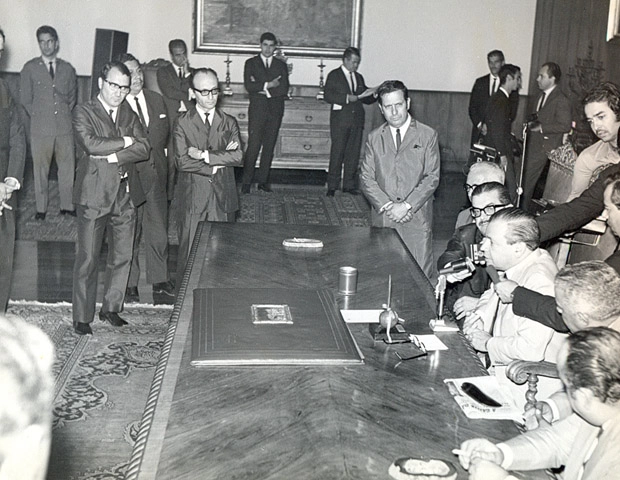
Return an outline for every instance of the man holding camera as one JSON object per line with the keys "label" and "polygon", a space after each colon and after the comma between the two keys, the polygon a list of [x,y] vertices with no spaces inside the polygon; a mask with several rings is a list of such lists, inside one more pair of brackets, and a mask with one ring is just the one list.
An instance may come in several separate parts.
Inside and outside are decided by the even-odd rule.
{"label": "man holding camera", "polygon": [[564,135],[570,131],[572,122],[571,107],[568,99],[558,86],[561,76],[561,69],[556,63],[547,62],[540,69],[536,80],[541,93],[537,99],[535,109],[528,124],[527,151],[522,185],[523,189],[521,205],[525,210],[529,209],[536,185],[547,163],[550,152],[562,145]]}

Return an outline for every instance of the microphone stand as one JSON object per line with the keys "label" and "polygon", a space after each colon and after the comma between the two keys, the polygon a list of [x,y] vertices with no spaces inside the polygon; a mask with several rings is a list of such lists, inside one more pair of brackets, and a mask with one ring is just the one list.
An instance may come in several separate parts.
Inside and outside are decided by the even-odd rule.
{"label": "microphone stand", "polygon": [[526,121],[523,125],[522,133],[523,137],[523,143],[520,168],[519,177],[517,185],[517,199],[516,206],[519,207],[520,205],[521,198],[523,194],[523,178],[525,163],[526,152],[527,144],[528,128],[528,124]]}

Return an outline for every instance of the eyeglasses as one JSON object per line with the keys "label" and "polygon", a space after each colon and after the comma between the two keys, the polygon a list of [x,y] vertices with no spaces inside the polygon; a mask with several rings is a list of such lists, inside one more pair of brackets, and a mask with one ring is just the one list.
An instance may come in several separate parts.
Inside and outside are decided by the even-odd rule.
{"label": "eyeglasses", "polygon": [[474,184],[474,185],[465,184],[464,187],[465,191],[468,193],[472,192],[478,185]]}
{"label": "eyeglasses", "polygon": [[218,88],[200,90],[192,87],[192,90],[197,93],[201,94],[203,96],[216,96],[220,94],[220,89]]}
{"label": "eyeglasses", "polygon": [[110,81],[106,79],[103,80],[107,83],[108,83],[113,91],[123,93],[129,93],[130,89],[130,86],[124,86]]}
{"label": "eyeglasses", "polygon": [[477,218],[480,217],[483,212],[488,216],[490,216],[494,214],[499,208],[505,207],[508,205],[502,204],[500,205],[489,205],[485,207],[481,208],[470,207],[470,211],[473,218]]}

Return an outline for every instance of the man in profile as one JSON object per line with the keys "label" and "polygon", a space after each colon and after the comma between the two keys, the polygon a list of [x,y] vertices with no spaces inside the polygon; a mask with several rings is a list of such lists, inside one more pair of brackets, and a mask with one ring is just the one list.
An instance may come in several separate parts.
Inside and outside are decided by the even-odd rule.
{"label": "man in profile", "polygon": [[256,180],[258,184],[258,189],[265,192],[272,192],[269,183],[269,175],[275,147],[285,108],[284,102],[288,94],[289,85],[288,68],[284,62],[274,57],[277,41],[273,33],[267,32],[260,35],[260,54],[249,59],[245,62],[244,73],[244,85],[249,94],[250,101],[248,112],[248,143],[243,162],[242,193],[249,193],[254,179],[254,173],[256,161],[262,148],[260,164]]}
{"label": "man in profile", "polygon": [[[17,108],[11,97],[8,87],[4,80],[0,78],[0,246],[0,313],[5,312],[10,293],[14,257],[16,209],[16,197],[15,192],[20,189],[23,182],[23,176],[26,152],[26,142],[24,129],[19,118]],[[4,51],[5,39],[4,33],[0,28],[0,60]]]}
{"label": "man in profile", "polygon": [[177,289],[180,286],[191,245],[199,222],[206,221],[234,222],[239,205],[233,167],[241,165],[243,155],[238,125],[235,118],[216,108],[220,92],[218,77],[214,70],[201,68],[195,71],[192,80],[192,94],[196,100],[196,105],[180,116],[173,133],[176,153],[176,167],[179,173],[179,217],[178,221],[179,237],[179,247],[177,265]]}
{"label": "man in profile", "polygon": [[440,168],[437,132],[433,129],[412,118],[409,113],[410,103],[407,87],[399,80],[382,82],[377,91],[379,107],[386,120],[384,124],[370,133],[367,142],[365,156],[361,165],[360,183],[362,191],[372,206],[372,226],[395,228],[416,261],[428,278],[432,278],[434,271],[432,245],[433,195],[439,184]]}
{"label": "man in profile", "polygon": [[46,476],[51,443],[52,403],[54,391],[54,379],[52,371],[54,360],[54,348],[49,338],[39,329],[14,316],[6,317],[0,315],[0,384],[2,388],[0,403],[0,479],[13,480],[44,480]]}
{"label": "man in profile", "polygon": [[170,280],[168,268],[168,216],[167,195],[168,161],[165,151],[169,138],[169,123],[164,100],[160,94],[144,88],[144,77],[140,62],[132,55],[128,53],[120,55],[119,60],[127,66],[131,75],[131,88],[126,100],[138,117],[146,132],[151,148],[149,161],[136,163],[136,166],[142,187],[146,196],[146,203],[136,208],[137,219],[132,263],[126,293],[126,302],[139,302],[138,284],[140,275],[139,252],[141,241],[144,233],[144,241],[146,269],[146,282],[152,285],[152,291],[157,304],[161,298],[165,304],[174,301],[174,286]]}
{"label": "man in profile", "polygon": [[[339,189],[342,175],[342,188],[343,192],[357,195],[358,167],[365,115],[364,104],[370,104],[376,100],[373,95],[376,89],[368,89],[365,84],[363,76],[357,72],[361,58],[360,51],[354,47],[348,47],[344,52],[342,57],[343,63],[339,68],[333,70],[328,74],[325,86],[325,101],[331,104],[330,123],[331,144],[329,169],[327,180],[327,197],[334,196],[335,191]],[[344,175],[342,173],[344,163]]]}
{"label": "man in profile", "polygon": [[31,59],[22,68],[20,80],[21,101],[30,119],[31,151],[32,152],[36,207],[35,220],[45,220],[48,208],[49,192],[48,179],[52,158],[56,160],[58,171],[58,183],[60,198],[60,214],[75,216],[75,210],[72,200],[75,170],[75,158],[72,125],[72,112],[77,100],[77,82],[76,73],[72,65],[58,57],[59,43],[58,34],[53,27],[45,25],[38,28],[36,34],[42,56]]}
{"label": "man in profile", "polygon": [[128,323],[117,314],[122,311],[132,257],[136,215],[135,208],[143,204],[146,199],[134,163],[149,160],[150,145],[140,121],[129,105],[124,101],[131,88],[131,75],[127,67],[121,62],[109,62],[103,68],[98,79],[99,93],[97,97],[75,108],[73,122],[78,151],[78,162],[74,200],[77,207],[77,230],[76,253],[73,276],[73,323],[75,332],[81,335],[92,334],[90,323],[94,320],[99,258],[104,232],[107,232],[108,250],[102,306],[98,317],[118,328]]}

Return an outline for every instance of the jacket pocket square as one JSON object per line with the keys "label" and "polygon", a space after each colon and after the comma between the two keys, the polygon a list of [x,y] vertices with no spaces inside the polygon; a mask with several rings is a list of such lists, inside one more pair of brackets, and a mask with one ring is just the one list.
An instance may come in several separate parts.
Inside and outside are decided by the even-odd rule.
{"label": "jacket pocket square", "polygon": [[420,146],[422,145],[417,144],[416,144],[412,147],[415,149],[423,148]]}
{"label": "jacket pocket square", "polygon": [[165,118],[168,116],[165,114],[159,114],[159,118]]}

